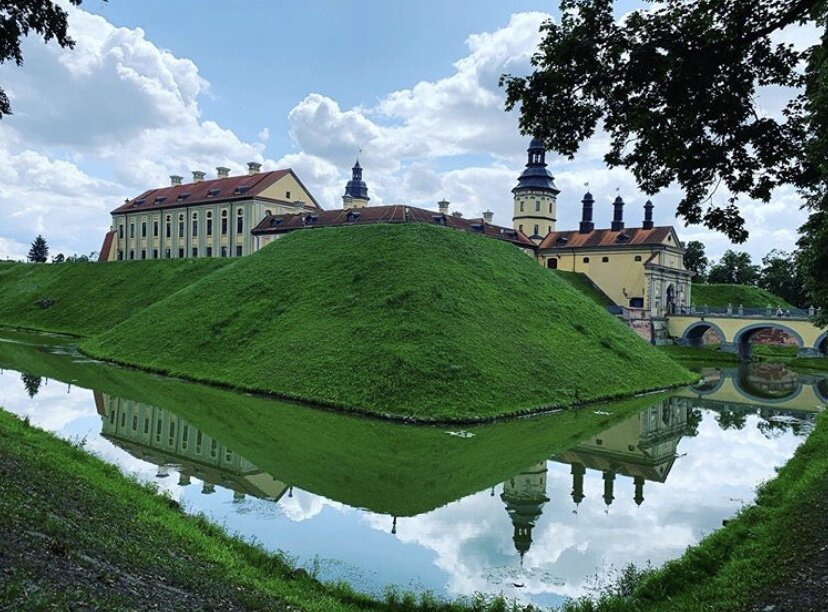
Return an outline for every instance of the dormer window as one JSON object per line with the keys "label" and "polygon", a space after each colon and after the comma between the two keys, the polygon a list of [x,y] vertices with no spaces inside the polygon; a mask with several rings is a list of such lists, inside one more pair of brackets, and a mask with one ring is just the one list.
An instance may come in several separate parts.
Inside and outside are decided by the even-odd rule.
{"label": "dormer window", "polygon": [[155,198],[155,204],[159,204],[164,202],[167,198],[167,196],[159,196]]}
{"label": "dormer window", "polygon": [[177,201],[183,201],[189,198],[191,193],[187,192],[183,192],[177,196]]}
{"label": "dormer window", "polygon": [[621,243],[629,241],[630,239],[629,235],[628,235],[624,233],[620,233],[617,237],[617,242],[621,242]]}
{"label": "dormer window", "polygon": [[567,243],[568,243],[568,238],[563,236],[559,236],[556,240],[556,244],[559,245],[563,245]]}
{"label": "dormer window", "polygon": [[235,188],[233,193],[236,195],[240,195],[245,193],[249,190],[249,186],[247,185],[240,185]]}
{"label": "dormer window", "polygon": [[446,219],[445,215],[434,215],[433,218],[436,224],[445,226],[446,224]]}
{"label": "dormer window", "polygon": [[208,191],[208,197],[213,197],[217,196],[220,192],[221,190],[217,188],[213,188]]}
{"label": "dormer window", "polygon": [[134,201],[134,206],[142,206],[145,202],[145,200],[143,199],[139,199]]}
{"label": "dormer window", "polygon": [[271,217],[269,222],[269,226],[271,227],[275,227],[279,225],[282,221],[282,219],[277,217]]}
{"label": "dormer window", "polygon": [[359,219],[360,215],[360,213],[355,211],[348,211],[347,216],[347,222],[355,222]]}

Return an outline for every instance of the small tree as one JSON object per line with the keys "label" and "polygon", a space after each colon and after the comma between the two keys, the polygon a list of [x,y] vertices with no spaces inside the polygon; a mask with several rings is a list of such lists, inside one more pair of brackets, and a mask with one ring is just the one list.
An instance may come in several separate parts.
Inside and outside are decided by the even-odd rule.
{"label": "small tree", "polygon": [[28,261],[36,263],[45,263],[48,258],[49,249],[45,239],[40,235],[38,235],[31,245],[28,256]]}
{"label": "small tree", "polygon": [[60,253],[55,256],[54,255],[51,262],[56,264],[63,263],[65,260],[65,256],[61,253]]}
{"label": "small tree", "polygon": [[745,252],[735,252],[731,250],[727,250],[719,261],[711,267],[707,280],[711,283],[738,284],[747,285],[755,285],[759,277],[759,266],[753,264],[750,255]]}
{"label": "small tree", "polygon": [[684,262],[685,268],[695,273],[695,281],[705,283],[709,261],[705,254],[705,245],[699,241],[688,242],[684,256]]}

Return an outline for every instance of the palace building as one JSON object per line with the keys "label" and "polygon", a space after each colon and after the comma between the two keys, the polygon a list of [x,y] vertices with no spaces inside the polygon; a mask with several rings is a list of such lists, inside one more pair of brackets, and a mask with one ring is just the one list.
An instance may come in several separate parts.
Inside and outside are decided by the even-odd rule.
{"label": "palace building", "polygon": [[440,225],[510,242],[536,258],[544,267],[582,274],[614,304],[633,318],[658,317],[690,307],[692,274],[683,265],[684,248],[672,226],[654,226],[652,202],[646,201],[641,226],[627,227],[624,220],[624,202],[620,195],[615,198],[610,227],[597,228],[594,220],[596,201],[590,192],[581,198],[581,220],[577,229],[559,230],[556,225],[559,190],[548,167],[543,142],[532,138],[526,164],[513,189],[513,227],[494,226],[492,213],[486,210],[480,218],[467,219],[458,213],[449,214],[449,201],[439,201],[437,211],[405,205],[370,206],[369,190],[357,159],[342,197],[342,208],[324,211],[291,169],[261,172],[261,164],[250,162],[248,175],[231,177],[227,168],[218,166],[216,179],[206,180],[204,172],[194,171],[192,183],[184,184],[181,176],[172,175],[170,186],[149,190],[112,211],[112,225],[101,250],[100,261],[246,256],[291,231],[382,223],[423,223]]}

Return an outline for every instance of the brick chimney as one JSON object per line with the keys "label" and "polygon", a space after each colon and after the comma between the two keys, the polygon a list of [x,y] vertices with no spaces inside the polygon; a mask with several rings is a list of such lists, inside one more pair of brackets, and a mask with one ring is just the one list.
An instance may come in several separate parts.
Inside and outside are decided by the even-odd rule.
{"label": "brick chimney", "polygon": [[175,186],[179,186],[182,184],[183,178],[182,176],[176,175],[170,175],[170,186],[175,187]]}
{"label": "brick chimney", "polygon": [[438,205],[440,214],[446,215],[448,214],[450,202],[449,202],[444,199],[440,201],[439,200]]}
{"label": "brick chimney", "polygon": [[228,178],[230,173],[230,169],[226,167],[216,167],[217,174],[217,178],[219,179]]}
{"label": "brick chimney", "polygon": [[247,164],[248,168],[248,174],[253,175],[261,172],[262,164],[257,162],[250,162]]}
{"label": "brick chimney", "polygon": [[206,175],[205,172],[201,171],[193,171],[192,174],[194,183],[198,183],[204,181]]}

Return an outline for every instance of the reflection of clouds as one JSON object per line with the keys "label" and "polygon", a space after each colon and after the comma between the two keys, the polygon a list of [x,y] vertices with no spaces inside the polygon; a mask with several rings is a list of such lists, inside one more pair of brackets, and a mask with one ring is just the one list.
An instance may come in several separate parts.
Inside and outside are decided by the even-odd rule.
{"label": "reflection of clouds", "polygon": [[325,507],[330,507],[336,510],[341,511],[345,509],[344,505],[310,493],[294,489],[292,496],[284,495],[279,502],[279,507],[282,513],[291,521],[296,522],[309,520],[317,516],[323,511]]}
{"label": "reflection of clouds", "polygon": [[29,398],[19,373],[12,371],[4,371],[0,378],[0,404],[9,412],[16,414],[22,418],[27,417],[32,424],[40,428],[55,432],[65,438],[71,437],[68,430],[71,423],[82,417],[90,415],[90,405],[95,415],[93,394],[89,390],[72,388],[68,393],[68,384],[44,378],[37,394],[34,398]]}

